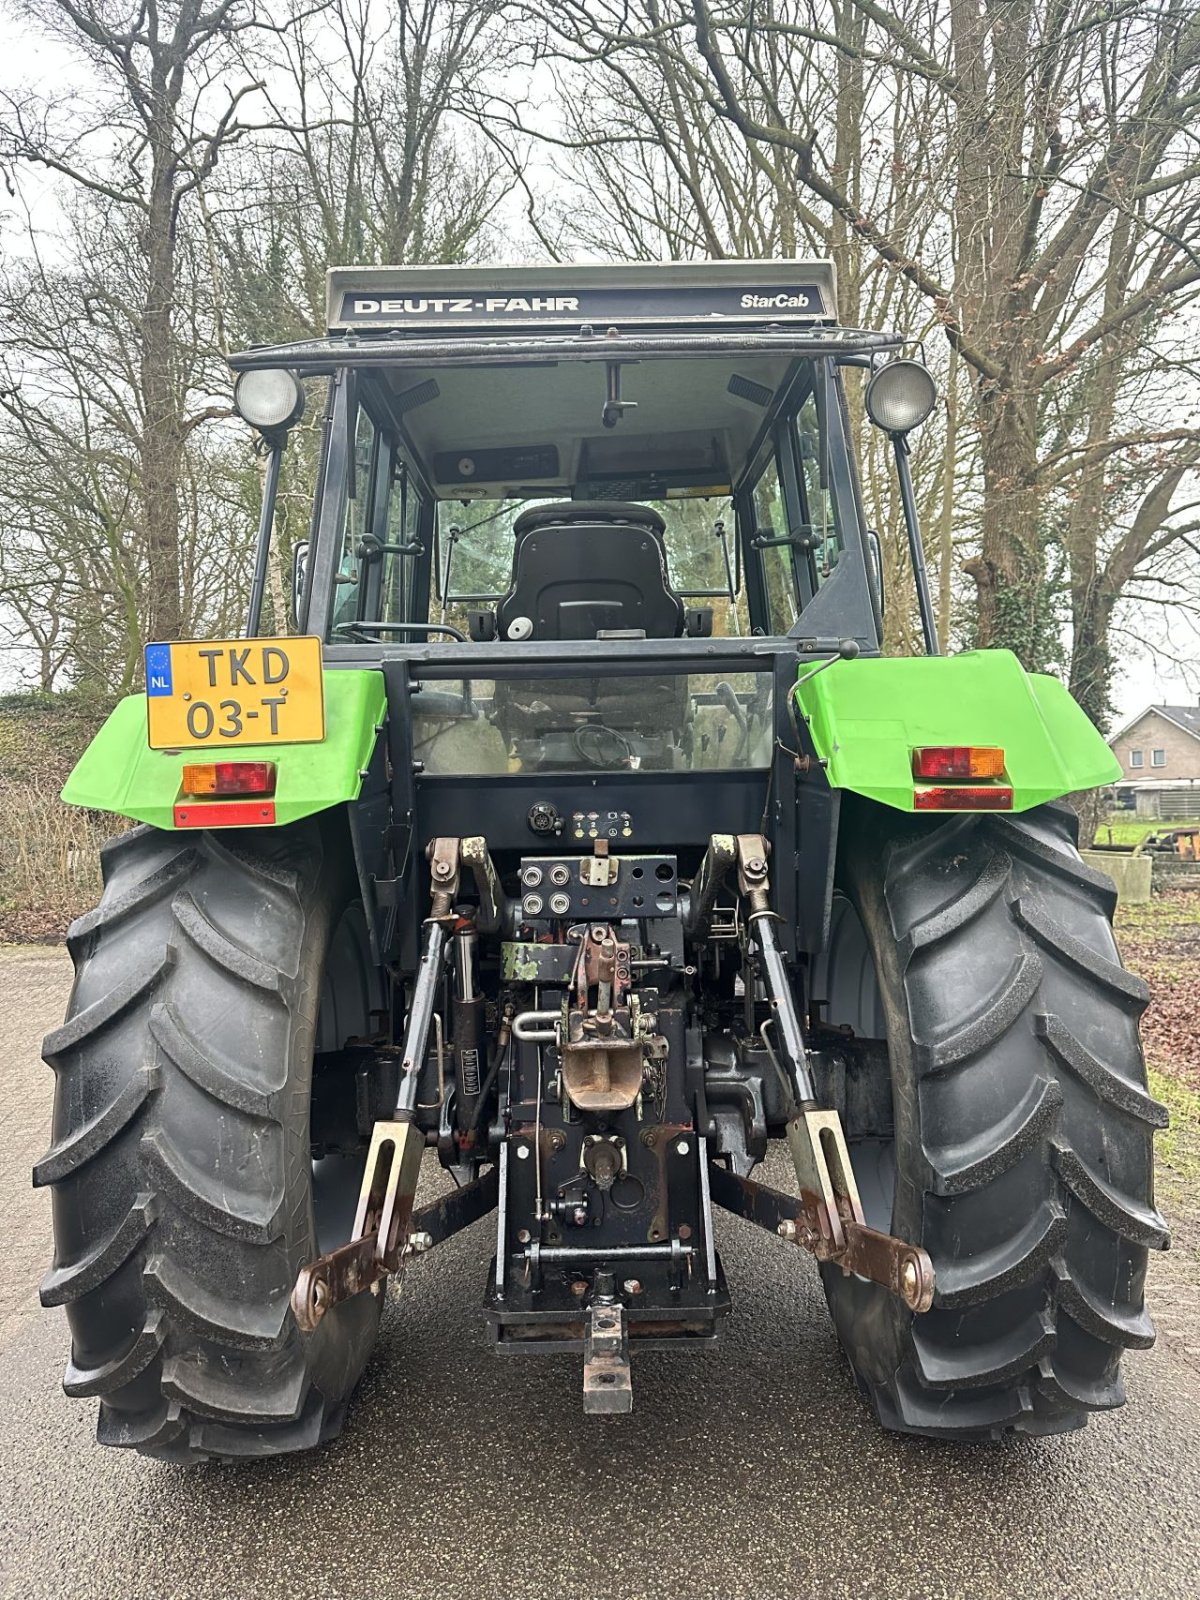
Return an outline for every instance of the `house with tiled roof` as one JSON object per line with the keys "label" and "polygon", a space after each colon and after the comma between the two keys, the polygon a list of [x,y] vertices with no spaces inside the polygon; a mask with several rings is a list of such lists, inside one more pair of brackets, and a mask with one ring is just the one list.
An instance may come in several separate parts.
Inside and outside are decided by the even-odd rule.
{"label": "house with tiled roof", "polygon": [[1149,816],[1194,816],[1200,813],[1200,704],[1184,705],[1150,705],[1117,730],[1108,741],[1124,772],[1118,784],[1118,791],[1135,795],[1138,813]]}

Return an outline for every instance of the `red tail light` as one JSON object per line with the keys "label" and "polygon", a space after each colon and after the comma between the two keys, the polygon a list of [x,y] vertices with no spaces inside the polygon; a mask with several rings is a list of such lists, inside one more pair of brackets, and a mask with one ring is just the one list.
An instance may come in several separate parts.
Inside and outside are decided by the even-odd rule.
{"label": "red tail light", "polygon": [[1002,777],[1004,770],[1004,750],[999,747],[948,746],[944,747],[918,747],[912,751],[912,769],[914,777],[925,780],[940,781],[976,780]]}
{"label": "red tail light", "polygon": [[230,762],[186,763],[182,770],[181,793],[186,796],[219,798],[225,796],[273,795],[276,787],[276,767],[274,762]]}
{"label": "red tail light", "polygon": [[978,786],[957,785],[944,787],[914,788],[914,808],[918,811],[959,810],[1002,811],[1012,810],[1013,792],[1011,787],[998,785]]}

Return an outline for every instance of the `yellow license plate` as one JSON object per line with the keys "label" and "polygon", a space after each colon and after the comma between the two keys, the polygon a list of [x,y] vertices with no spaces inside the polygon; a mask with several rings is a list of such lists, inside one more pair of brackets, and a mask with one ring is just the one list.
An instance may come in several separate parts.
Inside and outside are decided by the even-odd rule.
{"label": "yellow license plate", "polygon": [[154,750],[318,742],[325,737],[321,640],[312,637],[162,643],[145,646],[149,744]]}

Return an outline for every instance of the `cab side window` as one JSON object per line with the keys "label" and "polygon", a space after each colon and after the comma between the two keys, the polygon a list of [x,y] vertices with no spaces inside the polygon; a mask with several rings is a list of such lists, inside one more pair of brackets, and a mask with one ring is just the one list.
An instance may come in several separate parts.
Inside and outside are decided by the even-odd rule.
{"label": "cab side window", "polygon": [[380,583],[379,614],[381,620],[393,622],[414,620],[414,583],[418,557],[421,553],[419,538],[421,521],[422,498],[418,484],[402,451],[397,447],[391,455],[390,485]]}
{"label": "cab side window", "polygon": [[828,451],[825,444],[815,391],[809,395],[789,426],[797,463],[803,518],[807,532],[807,573],[810,597],[832,573],[841,555],[843,540],[837,519],[835,501],[828,479]]}
{"label": "cab side window", "polygon": [[354,437],[353,468],[349,475],[343,514],[342,541],[334,579],[335,587],[329,636],[345,638],[347,626],[364,615],[366,569],[363,560],[365,534],[374,531],[380,456],[384,454],[380,432],[366,406],[359,404]]}
{"label": "cab side window", "polygon": [[352,625],[357,622],[399,622],[412,621],[423,503],[420,488],[393,430],[378,426],[366,404],[360,402],[355,425],[353,470],[349,475],[342,519],[342,531],[329,636],[344,642],[370,637],[370,631],[356,636]]}
{"label": "cab side window", "polygon": [[764,625],[771,634],[786,634],[836,569],[845,545],[830,468],[832,453],[827,429],[830,425],[818,376],[798,408],[777,419],[772,432],[772,449],[742,504],[750,512],[752,523],[747,559],[759,561]]}
{"label": "cab side window", "polygon": [[764,542],[758,546],[767,610],[769,633],[785,634],[798,617],[798,607],[794,564],[788,519],[777,455],[772,453],[753,487],[750,494],[754,524],[751,537]]}

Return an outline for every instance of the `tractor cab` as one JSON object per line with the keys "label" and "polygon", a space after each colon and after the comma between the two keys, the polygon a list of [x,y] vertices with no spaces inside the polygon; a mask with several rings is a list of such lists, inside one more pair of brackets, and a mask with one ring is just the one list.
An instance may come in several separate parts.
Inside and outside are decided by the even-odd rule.
{"label": "tractor cab", "polygon": [[[256,396],[316,374],[329,377],[321,475],[311,538],[296,553],[295,611],[299,631],[323,638],[326,668],[380,666],[393,684],[406,676],[419,833],[427,837],[470,779],[537,779],[533,790],[505,784],[501,849],[525,843],[530,806],[541,801],[576,827],[636,816],[628,836],[663,843],[680,818],[678,783],[698,771],[742,776],[728,790],[730,828],[761,819],[763,780],[791,739],[783,700],[798,661],[833,649],[877,655],[881,636],[879,573],[861,512],[840,370],[848,362],[901,379],[915,364],[893,360],[897,339],[837,327],[833,267],[823,262],[730,262],[639,268],[336,268],[329,276],[327,339],[239,355],[238,407],[254,422]],[[592,792],[595,773],[633,780],[642,794]],[[459,779],[452,793],[421,803],[439,778]],[[701,849],[709,832],[697,814],[686,842]],[[550,774],[578,782],[544,788]]]}
{"label": "tractor cab", "polygon": [[788,635],[815,641],[850,627],[864,652],[879,648],[879,611],[850,451],[839,367],[884,363],[898,340],[836,327],[833,270],[828,263],[733,263],[646,269],[337,269],[330,274],[328,339],[239,356],[241,402],[290,373],[331,377],[320,493],[298,601],[301,625],[336,646],[452,639],[485,645]]}
{"label": "tractor cab", "polygon": [[[299,377],[328,379],[321,467],[310,540],[296,551],[296,629],[322,639],[327,678],[344,668],[379,670],[386,683],[393,770],[418,853],[441,833],[475,834],[486,795],[489,848],[513,871],[533,838],[682,852],[680,870],[694,870],[714,829],[767,831],[790,856],[797,774],[790,690],[802,661],[879,652],[881,598],[854,471],[841,370],[848,363],[900,378],[915,364],[894,360],[897,338],[839,328],[829,262],[713,262],[649,267],[335,269],[329,274],[327,338],[236,356],[238,409],[280,450],[287,432],[263,424],[287,413]],[[812,784],[812,833],[830,828],[824,780]],[[815,904],[801,940],[817,941],[824,912]],[[408,879],[409,861],[380,868],[380,877]],[[397,935],[412,956],[419,916]],[[791,873],[779,890],[790,910],[797,898]]]}

